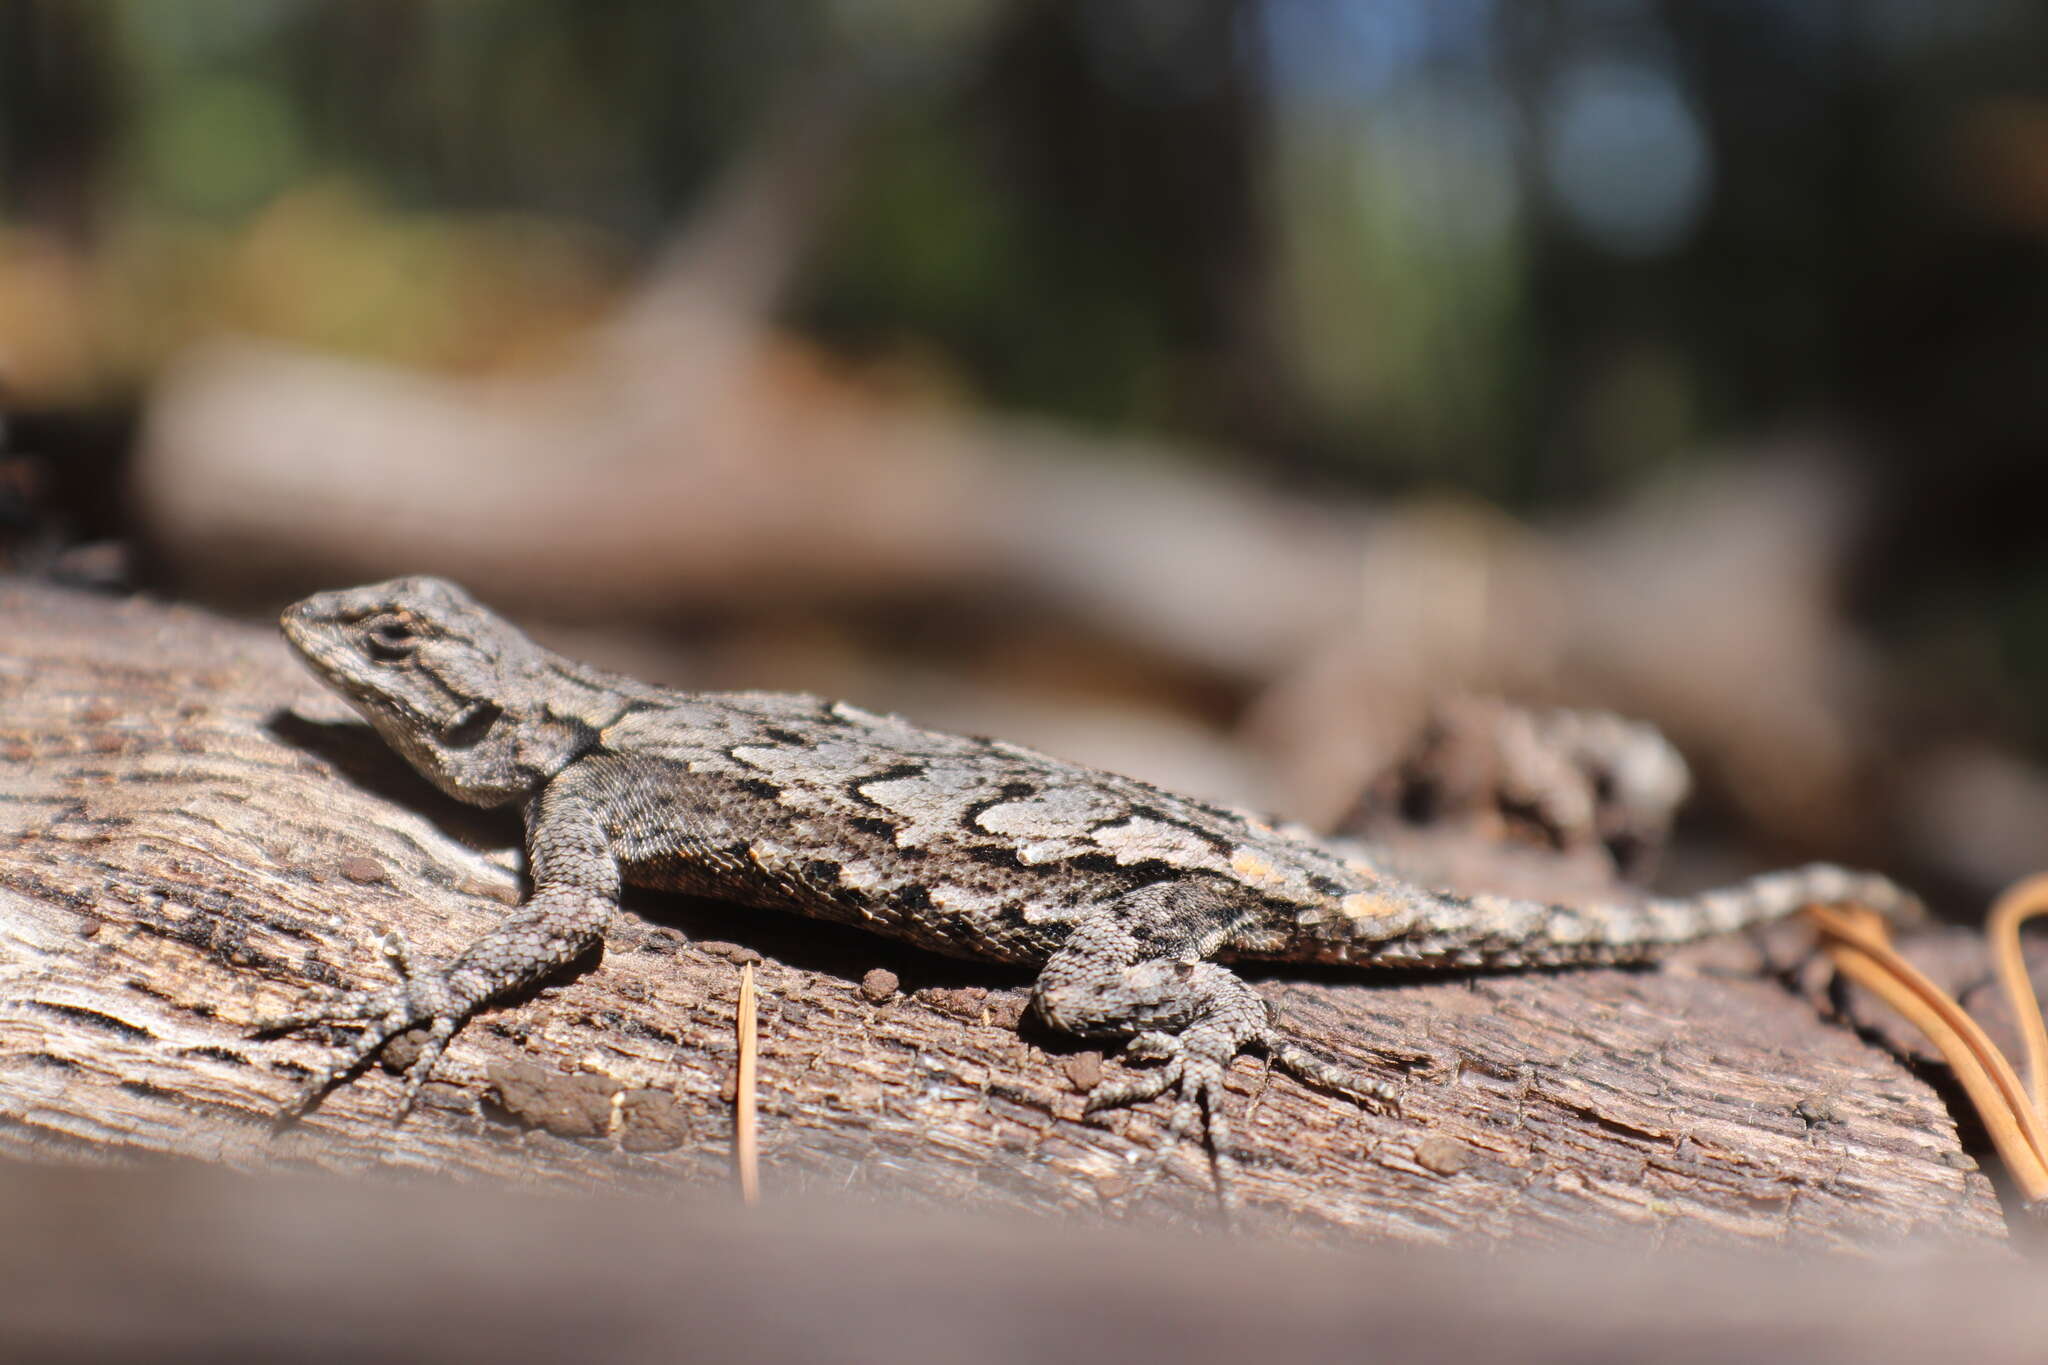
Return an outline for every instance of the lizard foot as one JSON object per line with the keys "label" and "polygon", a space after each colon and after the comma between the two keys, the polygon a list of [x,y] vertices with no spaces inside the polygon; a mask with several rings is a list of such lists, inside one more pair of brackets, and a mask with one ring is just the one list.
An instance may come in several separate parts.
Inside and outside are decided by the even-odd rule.
{"label": "lizard foot", "polygon": [[1161,1062],[1157,1068],[1133,1071],[1094,1087],[1084,1103],[1085,1114],[1147,1102],[1173,1089],[1177,1098],[1157,1160],[1148,1164],[1129,1193],[1133,1198],[1150,1188],[1179,1144],[1195,1135],[1204,1118],[1217,1196],[1227,1216],[1242,1206],[1237,1185],[1239,1166],[1230,1149],[1230,1118],[1223,1077],[1232,1059],[1247,1047],[1264,1051],[1273,1063],[1310,1086],[1347,1097],[1373,1113],[1399,1115],[1399,1092],[1384,1081],[1321,1059],[1270,1028],[1241,1043],[1225,1028],[1196,1026],[1178,1035],[1152,1031],[1135,1035],[1125,1050],[1125,1060]]}
{"label": "lizard foot", "polygon": [[443,970],[415,970],[403,937],[395,932],[386,935],[379,946],[400,977],[396,984],[379,989],[332,992],[286,1014],[256,1022],[251,1031],[258,1034],[274,1034],[327,1023],[365,1023],[365,1027],[326,1070],[318,1074],[283,1108],[283,1118],[296,1118],[314,1108],[327,1093],[353,1075],[394,1038],[424,1024],[428,1032],[417,1056],[405,1069],[404,1091],[399,1118],[410,1112],[457,1029],[472,1010]]}
{"label": "lizard foot", "polygon": [[1177,1097],[1157,1159],[1148,1163],[1130,1192],[1132,1199],[1143,1194],[1157,1178],[1170,1156],[1206,1122],[1207,1149],[1211,1159],[1217,1197],[1227,1215],[1241,1205],[1237,1190],[1237,1164],[1229,1149],[1230,1132],[1224,1082],[1226,1068],[1242,1048],[1226,1029],[1194,1027],[1178,1035],[1150,1031],[1136,1035],[1126,1047],[1126,1059],[1160,1061],[1158,1068],[1133,1072],[1095,1087],[1084,1102],[1084,1112],[1089,1114],[1151,1100],[1173,1089]]}

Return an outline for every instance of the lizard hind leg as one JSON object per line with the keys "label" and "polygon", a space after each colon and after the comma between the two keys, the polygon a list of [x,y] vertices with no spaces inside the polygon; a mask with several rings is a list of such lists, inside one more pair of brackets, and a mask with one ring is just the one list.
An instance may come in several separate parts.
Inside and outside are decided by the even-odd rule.
{"label": "lizard hind leg", "polygon": [[1198,881],[1155,883],[1122,895],[1083,919],[1047,962],[1034,989],[1035,1006],[1050,1026],[1085,1037],[1130,1039],[1129,1059],[1159,1062],[1157,1068],[1130,1072],[1095,1088],[1085,1104],[1089,1113],[1146,1101],[1172,1091],[1176,1100],[1159,1160],[1139,1182],[1142,1191],[1181,1142],[1204,1127],[1220,1200],[1227,1210],[1237,1203],[1224,1074],[1239,1052],[1264,1049],[1286,1069],[1322,1083],[1347,1074],[1317,1061],[1277,1035],[1264,999],[1230,969],[1203,959],[1220,945],[1239,918],[1226,892]]}

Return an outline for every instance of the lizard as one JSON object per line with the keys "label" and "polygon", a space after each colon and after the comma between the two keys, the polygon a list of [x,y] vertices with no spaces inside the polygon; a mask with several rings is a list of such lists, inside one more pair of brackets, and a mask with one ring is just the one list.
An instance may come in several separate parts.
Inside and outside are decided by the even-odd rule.
{"label": "lizard", "polygon": [[1397,1115],[1399,1092],[1383,1080],[1327,1061],[1285,1036],[1266,1001],[1232,966],[1260,962],[1403,968],[1527,968],[1644,961],[1686,942],[1779,919],[1811,903],[1858,903],[1903,920],[1919,913],[1914,897],[1883,876],[1815,863],[1691,897],[1576,905],[1428,890],[1383,870],[1368,849],[995,740],[936,732],[849,704],[793,692],[678,692],[601,670],[547,650],[450,581],[417,576],[310,596],[282,613],[284,638],[417,771],[448,795],[479,806],[523,808],[529,891],[520,905],[446,964],[413,963],[402,942],[386,944],[400,979],[386,986],[324,992],[256,1028],[273,1033],[333,1023],[364,1026],[308,1084],[290,1112],[304,1112],[402,1033],[423,1028],[426,1039],[404,1075],[402,1119],[462,1025],[488,1003],[554,973],[599,944],[627,883],[841,922],[942,953],[1036,971],[1031,1004],[1054,1031],[1124,1043],[1131,1066],[1089,1092],[1089,1114],[1174,1094],[1163,1152],[1201,1131],[1227,1203],[1230,1155],[1224,1072],[1241,1052],[1258,1052],[1298,1079]]}

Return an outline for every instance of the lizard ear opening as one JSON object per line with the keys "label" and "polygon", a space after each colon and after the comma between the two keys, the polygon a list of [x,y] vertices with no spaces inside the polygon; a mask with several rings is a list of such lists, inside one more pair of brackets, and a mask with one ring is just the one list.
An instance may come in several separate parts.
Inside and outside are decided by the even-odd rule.
{"label": "lizard ear opening", "polygon": [[443,733],[443,743],[450,748],[465,749],[473,747],[482,740],[503,713],[501,707],[486,701],[479,701],[463,712]]}

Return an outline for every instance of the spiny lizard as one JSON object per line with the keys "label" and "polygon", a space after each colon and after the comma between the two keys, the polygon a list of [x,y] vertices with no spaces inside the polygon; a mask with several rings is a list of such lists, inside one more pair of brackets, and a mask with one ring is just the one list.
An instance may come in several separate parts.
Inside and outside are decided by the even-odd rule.
{"label": "spiny lizard", "polygon": [[389,987],[336,993],[262,1027],[270,1031],[357,1020],[367,1027],[303,1098],[309,1105],[400,1033],[424,1025],[428,1039],[405,1078],[408,1107],[461,1024],[488,1002],[571,962],[601,939],[625,882],[800,913],[896,937],[936,952],[1035,969],[1034,1007],[1051,1027],[1090,1038],[1129,1039],[1126,1056],[1161,1063],[1097,1086],[1086,1103],[1091,1112],[1176,1092],[1170,1139],[1192,1134],[1203,1117],[1223,1188],[1229,1168],[1223,1073],[1240,1051],[1259,1050],[1294,1076],[1392,1112],[1397,1095],[1385,1082],[1329,1064],[1286,1038],[1262,997],[1225,964],[1250,961],[1446,968],[1551,966],[1642,960],[1674,945],[1784,916],[1809,903],[1856,902],[1904,917],[1913,899],[1885,878],[1816,864],[1689,898],[1574,906],[1428,891],[1380,871],[1364,850],[1001,742],[923,730],[896,718],[797,693],[679,693],[601,671],[545,650],[450,582],[414,577],[309,597],[283,614],[285,637],[412,765],[449,795],[484,807],[523,804],[531,891],[523,905],[443,967],[399,963],[402,979]]}

